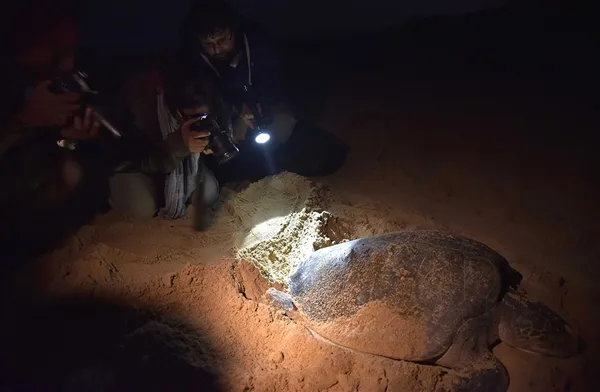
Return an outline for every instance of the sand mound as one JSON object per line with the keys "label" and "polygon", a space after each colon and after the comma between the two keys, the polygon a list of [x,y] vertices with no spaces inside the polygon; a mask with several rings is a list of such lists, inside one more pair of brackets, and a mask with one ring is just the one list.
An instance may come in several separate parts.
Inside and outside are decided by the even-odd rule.
{"label": "sand mound", "polygon": [[361,237],[385,233],[400,229],[399,225],[390,224],[382,216],[378,216],[370,209],[366,209],[341,202],[339,196],[323,185],[291,173],[284,173],[265,179],[252,184],[228,203],[229,210],[237,223],[233,253],[238,260],[246,260],[256,265],[267,279],[274,283],[285,284],[290,273],[294,271],[299,262],[306,258],[314,251],[334,244]]}
{"label": "sand mound", "polygon": [[239,193],[224,190],[220,202],[220,210],[214,225],[209,231],[197,232],[190,230],[193,211],[189,211],[185,219],[174,221],[156,219],[141,221],[113,214],[100,218],[95,227],[82,230],[83,237],[72,241],[72,245],[57,251],[63,256],[70,256],[82,249],[81,240],[97,240],[96,248],[105,246],[86,258],[99,259],[98,263],[124,254],[126,259],[140,258],[145,264],[180,263],[204,264],[218,261],[225,256],[230,256],[238,260],[246,260],[255,265],[270,282],[285,284],[288,276],[298,263],[317,249],[356,238],[387,233],[403,229],[405,224],[390,219],[391,211],[368,200],[350,201],[323,185],[294,174],[286,172],[255,182]]}
{"label": "sand mound", "polygon": [[327,235],[327,227],[331,214],[324,210],[330,203],[331,194],[323,186],[316,184],[296,175],[286,173],[253,184],[231,202],[231,208],[242,224],[242,228],[235,241],[235,258],[249,261],[255,264],[271,282],[285,283],[287,277],[297,264],[315,250],[336,242]]}
{"label": "sand mound", "polygon": [[237,224],[237,235],[234,241],[234,256],[240,260],[246,260],[257,266],[266,278],[275,283],[286,284],[288,275],[293,272],[300,261],[306,258],[314,251],[334,244],[362,237],[382,234],[400,230],[405,227],[403,223],[390,221],[390,211],[377,207],[365,200],[357,204],[353,204],[323,185],[291,173],[283,173],[276,176],[264,179],[253,184],[229,202],[229,210]]}

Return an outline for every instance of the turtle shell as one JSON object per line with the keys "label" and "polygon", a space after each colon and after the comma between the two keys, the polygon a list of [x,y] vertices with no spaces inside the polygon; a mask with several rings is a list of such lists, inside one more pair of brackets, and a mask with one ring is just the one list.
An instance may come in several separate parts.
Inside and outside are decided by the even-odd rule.
{"label": "turtle shell", "polygon": [[501,272],[508,264],[504,258],[481,242],[436,231],[415,231],[394,233],[351,241],[318,250],[302,262],[291,276],[289,286],[292,297],[308,327],[333,343],[362,352],[398,359],[421,361],[433,359],[444,353],[451,344],[453,337],[463,322],[492,309],[498,301],[503,286]]}

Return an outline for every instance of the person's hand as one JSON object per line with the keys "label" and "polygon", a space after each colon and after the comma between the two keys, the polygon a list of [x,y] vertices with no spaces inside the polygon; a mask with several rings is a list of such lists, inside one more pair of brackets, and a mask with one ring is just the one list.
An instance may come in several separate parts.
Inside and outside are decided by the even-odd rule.
{"label": "person's hand", "polygon": [[248,128],[248,127],[247,123],[241,118],[242,117],[236,116],[233,121],[232,123],[233,137],[236,142],[239,143],[243,142],[245,139]]}
{"label": "person's hand", "polygon": [[66,125],[80,106],[77,102],[81,95],[77,93],[54,94],[49,89],[52,81],[46,81],[37,85],[34,89],[29,99],[21,111],[18,115],[18,119],[26,126],[33,127],[39,127],[62,126]]}
{"label": "person's hand", "polygon": [[94,138],[98,135],[100,127],[100,123],[94,119],[92,109],[87,108],[85,112],[83,120],[79,117],[74,117],[72,124],[62,129],[60,133],[65,139],[78,141],[87,140]]}
{"label": "person's hand", "polygon": [[[256,125],[254,119],[255,115],[250,108],[245,102],[239,110],[240,111],[234,109],[238,115],[240,119],[242,119],[249,129],[255,129]],[[257,105],[258,115],[262,115],[262,110],[260,105]]]}
{"label": "person's hand", "polygon": [[188,150],[192,153],[210,153],[210,151],[207,147],[209,143],[210,132],[196,131],[192,130],[191,126],[200,119],[197,118],[188,119],[181,123],[180,127],[181,135],[183,139],[184,143]]}

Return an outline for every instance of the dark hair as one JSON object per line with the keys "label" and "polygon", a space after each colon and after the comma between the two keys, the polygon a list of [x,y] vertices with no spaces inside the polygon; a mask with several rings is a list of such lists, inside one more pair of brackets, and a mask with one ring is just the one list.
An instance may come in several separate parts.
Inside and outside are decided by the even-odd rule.
{"label": "dark hair", "polygon": [[210,78],[205,75],[194,72],[180,62],[175,60],[169,59],[164,62],[161,68],[161,77],[164,95],[167,104],[172,111],[184,108],[190,108],[205,105],[212,106],[212,101],[217,93],[216,87]]}
{"label": "dark hair", "polygon": [[162,64],[161,71],[161,76],[164,96],[167,105],[172,112],[182,109],[191,108],[207,105],[213,113],[218,119],[219,123],[227,122],[228,117],[217,82],[211,73],[202,69],[193,69],[182,62],[174,59],[169,59]]}
{"label": "dark hair", "polygon": [[186,43],[197,41],[199,37],[205,36],[220,30],[230,29],[232,32],[236,32],[240,26],[240,19],[238,14],[226,2],[218,0],[201,0],[195,2],[191,8],[180,29],[180,39]]}
{"label": "dark hair", "polygon": [[[65,38],[63,30],[58,36],[55,30],[63,28],[68,24],[71,35],[76,33],[79,22],[79,10],[77,2],[73,0],[21,0],[14,2],[9,9],[5,10],[0,18],[0,40],[4,54],[13,55],[17,54],[23,50],[37,44],[51,44],[58,39]],[[71,42],[75,37],[67,37]]]}

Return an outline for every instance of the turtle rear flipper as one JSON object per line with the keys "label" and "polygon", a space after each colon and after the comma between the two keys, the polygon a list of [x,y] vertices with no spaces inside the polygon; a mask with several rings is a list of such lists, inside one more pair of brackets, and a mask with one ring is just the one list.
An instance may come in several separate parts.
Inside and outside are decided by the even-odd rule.
{"label": "turtle rear flipper", "polygon": [[505,366],[488,350],[489,331],[493,314],[491,311],[464,323],[456,334],[452,344],[443,356],[436,361],[437,364],[453,369],[458,376],[458,379],[453,379],[441,386],[441,392],[469,392],[473,391],[500,392],[506,392],[509,384],[509,376]]}
{"label": "turtle rear flipper", "polygon": [[577,354],[583,346],[582,342],[576,334],[560,316],[542,303],[529,301],[524,294],[510,290],[498,305],[498,334],[501,340],[511,346],[524,351],[545,355],[559,357],[569,357]]}

